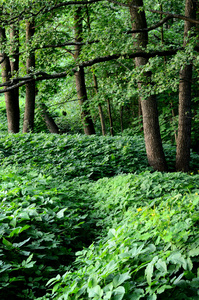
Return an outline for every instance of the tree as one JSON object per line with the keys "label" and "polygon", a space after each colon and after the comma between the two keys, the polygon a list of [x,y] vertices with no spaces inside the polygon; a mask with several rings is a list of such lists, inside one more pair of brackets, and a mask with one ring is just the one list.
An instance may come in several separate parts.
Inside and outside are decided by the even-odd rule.
{"label": "tree", "polygon": [[[60,88],[72,81],[75,75],[76,90],[82,113],[82,118],[85,134],[91,134],[95,132],[90,112],[92,107],[92,117],[98,109],[98,101],[92,103],[87,100],[93,97],[93,77],[86,72],[87,68],[99,64],[96,73],[98,81],[98,93],[96,98],[101,97],[100,102],[110,99],[115,133],[119,132],[125,122],[126,105],[134,103],[139,98],[139,103],[136,107],[136,114],[139,106],[142,113],[146,150],[149,163],[154,169],[163,171],[168,170],[162,146],[158,114],[158,109],[161,114],[161,121],[165,118],[164,113],[171,103],[176,114],[177,103],[176,99],[179,91],[179,122],[176,164],[177,170],[188,170],[183,161],[186,156],[186,166],[188,165],[190,144],[190,117],[187,117],[190,112],[190,99],[191,87],[190,80],[193,60],[186,63],[188,49],[185,40],[188,32],[194,24],[199,24],[198,20],[187,9],[191,2],[186,2],[186,10],[184,15],[184,2],[176,0],[171,3],[163,3],[159,10],[152,9],[152,0],[145,1],[143,10],[143,0],[133,0],[127,3],[108,0],[105,4],[97,0],[68,1],[64,2],[51,0],[45,6],[42,1],[32,1],[32,6],[29,12],[27,0],[18,8],[12,0],[13,14],[6,19],[2,16],[2,22],[6,22],[7,26],[17,20],[22,23],[26,20],[35,19],[37,26],[36,36],[33,43],[29,43],[29,53],[36,51],[41,55],[36,66],[26,76],[20,69],[20,76],[6,79],[0,86],[3,87],[0,92],[8,92],[25,84],[35,83],[37,81],[68,77],[67,81],[58,84]],[[59,88],[52,87],[50,94],[53,102],[54,95],[59,93]],[[75,101],[77,97],[65,96],[70,101]],[[184,60],[184,68],[180,70],[180,83],[179,81],[179,69],[181,65]],[[172,115],[170,109],[170,114],[165,117],[170,122]],[[191,27],[183,29],[183,21]],[[99,126],[100,123],[98,119],[95,126]],[[24,48],[20,47],[19,52],[23,52]],[[198,51],[198,44],[193,51]],[[107,79],[105,73],[110,74]],[[67,88],[63,89],[67,95]],[[130,9],[129,15],[125,12]],[[171,9],[176,13],[170,13]],[[185,106],[188,107],[185,114]],[[175,101],[171,100],[174,95]],[[98,118],[102,117],[100,112]],[[185,136],[189,137],[186,141]]]}
{"label": "tree", "polygon": [[[191,112],[192,84],[192,64],[191,62],[181,67],[180,73],[179,94],[179,111],[178,134],[177,140],[176,163],[176,170],[186,172],[189,170],[190,151],[191,141]],[[186,16],[192,19],[196,19],[196,6],[197,0],[186,0],[185,13]],[[185,21],[184,30],[184,41],[183,46],[185,47],[188,39],[188,35],[190,31],[194,25],[188,21]]]}
{"label": "tree", "polygon": [[[101,103],[99,101],[98,106],[99,113],[101,125],[102,135],[105,136],[106,134],[105,122],[104,115]],[[97,78],[94,72],[93,73],[93,69],[92,71],[94,84],[94,88],[96,95],[98,92],[98,85]]]}
{"label": "tree", "polygon": [[[7,116],[8,126],[8,132],[15,133],[19,132],[19,108],[18,89],[16,88],[5,93],[5,99]],[[2,79],[3,83],[10,81],[10,80],[12,76],[12,72],[19,71],[17,70],[18,66],[18,61],[16,60],[17,61],[11,63],[10,59],[8,55],[5,50],[1,52],[2,60],[1,65],[2,75]],[[5,28],[1,27],[0,28],[0,35],[1,43],[4,44],[6,43],[6,32]],[[11,32],[11,36],[13,40],[16,36],[16,32],[12,27]]]}
{"label": "tree", "polygon": [[[24,117],[23,128],[23,132],[29,132],[34,130],[34,120],[35,100],[36,93],[35,88],[35,82],[34,80],[26,84],[26,93],[25,108]],[[26,68],[27,74],[33,73],[35,68],[35,54],[33,50],[31,48],[31,42],[35,32],[35,24],[34,20],[28,21],[26,21],[26,42],[28,50],[28,56],[26,62]]]}
{"label": "tree", "polygon": [[42,115],[45,121],[47,127],[50,133],[54,133],[59,134],[59,129],[53,118],[50,114],[45,103],[42,103],[41,106],[42,111]]}
{"label": "tree", "polygon": [[[19,69],[19,26],[18,21],[17,23],[10,26],[10,31],[11,49],[10,48],[11,55],[10,63],[11,69],[11,76],[18,77]],[[13,90],[14,95],[13,95],[15,115],[17,119],[16,124],[16,132],[20,131],[19,130],[20,113],[19,102],[19,88],[17,88]]]}
{"label": "tree", "polygon": [[[95,131],[93,122],[90,114],[87,94],[85,80],[84,67],[80,66],[79,65],[78,71],[75,72],[76,88],[80,106],[81,108],[81,116],[84,128],[84,131],[86,135],[90,135],[95,134]],[[82,35],[83,31],[82,26],[82,7],[77,7],[79,8],[75,9],[74,18],[75,40],[76,43],[75,48],[75,54],[74,56],[76,61],[78,59],[81,51],[81,46],[82,45],[78,44],[82,42]]]}
{"label": "tree", "polygon": [[[156,170],[163,171],[167,171],[167,166],[162,145],[158,117],[158,113],[156,99],[156,95],[151,95],[146,99],[142,99],[140,100],[143,118],[143,123],[145,142],[146,149],[148,161],[151,166]],[[143,10],[141,11],[133,6],[143,7],[143,3],[142,0],[135,0],[131,2],[130,1],[129,5],[132,23],[132,30],[137,30],[147,28],[145,13]],[[136,40],[134,43],[135,48],[139,50],[146,47],[148,43],[148,34],[146,31],[137,34]],[[135,64],[137,68],[140,68],[148,62],[147,58],[137,57],[135,60]],[[151,84],[151,80],[150,73],[146,73],[145,76],[146,80],[146,84]],[[143,83],[139,82],[138,85],[139,89],[141,89]],[[135,37],[135,34],[132,35]]]}

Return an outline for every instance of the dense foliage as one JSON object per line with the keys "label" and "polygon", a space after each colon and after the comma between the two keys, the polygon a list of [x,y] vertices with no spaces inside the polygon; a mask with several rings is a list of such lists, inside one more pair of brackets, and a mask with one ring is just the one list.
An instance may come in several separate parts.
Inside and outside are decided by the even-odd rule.
{"label": "dense foliage", "polygon": [[[199,153],[198,118],[198,19],[198,1],[188,0],[184,1],[174,0],[169,3],[158,0],[135,0],[118,2],[113,0],[65,1],[59,0],[41,1],[29,0],[5,2],[1,0],[0,50],[1,62],[1,74],[0,93],[5,93],[5,106],[0,109],[5,119],[5,107],[6,105],[8,132],[17,133],[21,131],[39,133],[43,132],[60,133],[80,133],[114,136],[128,130],[145,136],[146,150],[149,164],[155,170],[166,171],[172,167],[170,161],[168,166],[162,144],[169,142],[176,146],[176,157],[175,170],[189,172],[190,149]],[[1,132],[6,129],[2,125]]]}
{"label": "dense foliage", "polygon": [[52,176],[56,179],[67,180],[76,177],[83,177],[97,179],[106,176],[112,176],[121,173],[125,173],[139,171],[149,168],[147,162],[145,155],[145,149],[143,143],[143,138],[126,136],[108,137],[103,137],[76,135],[53,135],[39,134],[35,135],[27,134],[19,134],[15,135],[9,135],[5,136],[0,139],[0,153],[3,160],[3,166],[12,170],[15,166],[25,174],[30,171],[38,172],[46,175]]}
{"label": "dense foliage", "polygon": [[[96,132],[101,134],[101,127],[98,107],[100,103],[103,110],[106,128],[106,133],[110,132],[110,127],[107,108],[107,98],[110,101],[114,132],[119,133],[124,128],[134,128],[139,116],[138,107],[138,96],[145,98],[150,94],[157,94],[163,140],[175,142],[175,136],[177,129],[178,106],[179,71],[188,60],[194,63],[192,90],[193,94],[192,105],[193,121],[192,146],[197,148],[198,132],[198,87],[197,83],[198,63],[198,57],[194,47],[197,43],[197,36],[193,36],[187,45],[185,50],[181,49],[183,43],[184,23],[183,19],[173,18],[162,25],[149,32],[147,52],[168,50],[169,49],[179,49],[175,55],[165,57],[159,56],[151,57],[142,71],[135,67],[134,60],[123,55],[136,52],[135,39],[129,32],[132,28],[131,16],[126,1],[122,1],[124,6],[119,5],[111,1],[99,1],[82,6],[82,31],[81,38],[83,44],[77,61],[74,56],[75,46],[74,21],[74,12],[79,5],[69,5],[61,0],[41,1],[28,0],[7,2],[3,0],[0,2],[2,9],[1,23],[7,33],[7,40],[1,42],[1,52],[5,51],[12,61],[16,60],[12,50],[16,48],[17,37],[13,40],[9,38],[9,33],[13,23],[19,31],[19,69],[15,71],[22,79],[26,74],[26,61],[29,51],[35,51],[36,66],[31,70],[36,79],[42,71],[50,74],[59,74],[67,70],[67,77],[37,82],[35,125],[35,132],[40,132],[46,130],[45,126],[41,121],[41,112],[38,106],[44,102],[55,119],[61,131],[76,133],[82,131],[75,83],[73,69],[80,63],[114,54],[121,54],[120,58],[116,60],[106,61],[85,67],[85,79],[90,109]],[[148,28],[155,25],[162,19],[160,11],[184,15],[185,2],[177,0],[168,2],[145,0],[144,6]],[[25,22],[35,20],[35,32],[28,45],[25,38]],[[145,85],[140,92],[137,87],[137,81],[144,81],[144,71],[151,72],[153,85]],[[24,87],[20,87],[19,93],[21,98],[20,107],[23,113],[25,91]],[[98,88],[96,94],[93,74],[97,76]],[[61,112],[67,113],[64,117]]]}
{"label": "dense foliage", "polygon": [[[99,299],[165,299],[169,297],[173,299],[198,299],[199,282],[198,275],[199,235],[198,228],[199,192],[199,174],[164,173],[152,172],[147,165],[143,140],[139,137],[98,137],[75,135],[71,136],[19,134],[2,136],[0,140],[1,150],[0,193],[1,203],[0,228],[1,241],[0,250],[0,299],[49,299]],[[192,165],[198,166],[197,157],[192,155]],[[168,146],[167,151],[172,159],[172,149]]]}

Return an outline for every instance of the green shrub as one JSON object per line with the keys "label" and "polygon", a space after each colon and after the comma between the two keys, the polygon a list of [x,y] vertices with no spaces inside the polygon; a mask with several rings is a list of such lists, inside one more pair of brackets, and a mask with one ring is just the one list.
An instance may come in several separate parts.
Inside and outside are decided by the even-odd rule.
{"label": "green shrub", "polygon": [[[0,161],[1,165],[0,176],[0,236],[1,240],[0,249],[0,299],[71,299],[165,299],[169,297],[173,299],[198,299],[198,205],[199,175],[175,173],[165,173],[153,172],[148,166],[142,137],[134,136],[99,137],[94,136],[40,134],[9,134],[0,138]],[[175,153],[173,148],[166,144],[167,161],[173,166]],[[197,168],[198,156],[194,153],[191,164]]]}
{"label": "green shrub", "polygon": [[104,137],[77,135],[29,134],[4,135],[0,140],[0,147],[2,156],[1,163],[2,167],[13,167],[16,163],[16,167],[27,171],[33,169],[40,173],[47,174],[66,180],[79,176],[84,176],[96,180],[105,176],[113,176],[121,173],[138,172],[149,169],[146,157],[143,139],[139,137],[123,137],[119,136],[113,137]]}
{"label": "green shrub", "polygon": [[37,296],[45,294],[46,288],[46,283],[50,276],[54,276],[59,272],[63,272],[67,270],[69,264],[74,260],[75,252],[89,245],[95,237],[95,222],[88,216],[93,204],[92,199],[86,191],[85,187],[76,181],[63,184],[57,183],[52,177],[48,177],[35,173],[10,173],[1,171],[0,176],[0,186],[1,210],[0,223],[1,227],[0,234],[1,239],[0,252],[1,257],[0,260],[1,267],[0,276],[0,295],[1,299],[9,298],[10,299],[33,299]]}
{"label": "green shrub", "polygon": [[182,174],[162,174],[157,172],[153,174],[145,173],[138,175],[119,176],[114,179],[104,179],[97,182],[92,188],[98,190],[96,196],[99,200],[95,205],[96,213],[103,222],[103,211],[105,218],[103,224],[109,233],[88,248],[78,252],[74,268],[49,280],[48,285],[53,286],[51,299],[61,300],[90,299],[169,299],[198,299],[199,284],[198,271],[199,239],[198,222],[199,198],[198,194],[199,190],[198,175],[192,177]]}

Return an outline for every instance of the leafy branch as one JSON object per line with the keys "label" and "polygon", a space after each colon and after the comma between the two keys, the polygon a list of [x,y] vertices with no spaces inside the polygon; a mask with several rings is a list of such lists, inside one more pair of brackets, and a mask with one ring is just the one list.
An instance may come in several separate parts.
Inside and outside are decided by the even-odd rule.
{"label": "leafy branch", "polygon": [[168,16],[166,17],[159,22],[151,26],[151,27],[134,30],[131,30],[127,31],[128,34],[133,33],[137,33],[141,32],[145,31],[143,32],[148,32],[153,30],[161,26],[169,20],[174,18],[172,17],[174,16]]}
{"label": "leafy branch", "polygon": [[110,55],[95,58],[91,60],[80,63],[75,67],[70,70],[58,73],[50,74],[49,74],[45,72],[38,71],[40,72],[33,73],[27,76],[22,77],[14,78],[11,80],[0,84],[0,87],[7,87],[5,88],[0,90],[0,94],[1,93],[7,92],[18,87],[22,86],[28,82],[45,80],[49,79],[62,78],[66,77],[67,75],[76,73],[78,69],[78,67],[89,67],[101,62],[105,62],[113,60],[116,60],[120,58],[126,59],[139,57],[150,58],[157,56],[168,56],[173,55],[177,53],[177,51],[184,49],[182,48],[176,48],[178,49],[174,49],[159,51],[146,52],[142,51],[132,53],[120,54],[122,53]]}
{"label": "leafy branch", "polygon": [[[35,17],[42,13],[42,14],[49,13],[49,12],[59,8],[68,6],[73,5],[85,5],[103,1],[105,0],[84,0],[82,1],[72,1],[62,2],[51,7],[45,5],[43,6],[37,11],[36,12],[30,11],[30,6],[29,6],[20,12],[17,12],[13,17],[13,13],[12,11],[12,16],[9,20],[8,18],[8,14],[10,17],[10,12],[8,13],[3,10],[3,6],[0,7],[0,11],[1,17],[0,23],[5,25],[9,25],[19,21],[19,20],[23,20],[28,19],[32,17]],[[3,16],[6,16],[4,19]]]}
{"label": "leafy branch", "polygon": [[[159,14],[168,16],[172,18],[180,19],[185,21],[189,21],[190,23],[199,24],[199,20],[193,19],[186,16],[185,16],[178,14],[174,14],[169,12],[165,12],[160,10],[148,9],[150,8],[145,8],[145,10],[150,12],[157,13]],[[134,5],[130,3],[127,4],[113,0],[108,0],[108,2],[111,2],[116,4],[120,6],[127,7],[129,8],[130,7],[140,10],[143,10],[143,7],[141,6]]]}

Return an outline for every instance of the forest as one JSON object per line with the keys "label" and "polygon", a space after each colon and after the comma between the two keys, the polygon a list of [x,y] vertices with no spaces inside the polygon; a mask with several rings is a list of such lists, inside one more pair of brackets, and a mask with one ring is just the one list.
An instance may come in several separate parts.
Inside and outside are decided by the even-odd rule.
{"label": "forest", "polygon": [[198,83],[199,61],[199,8],[197,0],[174,0],[167,2],[160,0],[74,0],[69,1],[53,0],[0,0],[0,199],[0,299],[67,300],[118,300],[195,299],[199,298],[199,123],[199,90]]}

